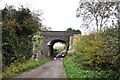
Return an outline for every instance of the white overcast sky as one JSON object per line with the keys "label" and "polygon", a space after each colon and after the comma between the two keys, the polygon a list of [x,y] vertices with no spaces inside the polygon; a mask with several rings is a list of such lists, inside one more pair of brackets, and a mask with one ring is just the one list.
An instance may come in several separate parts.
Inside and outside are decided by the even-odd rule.
{"label": "white overcast sky", "polygon": [[43,23],[45,25],[48,27],[51,27],[53,31],[64,31],[68,28],[70,27],[76,29],[78,29],[83,30],[80,27],[80,26],[82,22],[80,21],[83,21],[79,19],[81,18],[76,18],[76,9],[78,8],[79,4],[79,0],[0,0],[0,9],[5,8],[3,7],[7,4],[10,5],[14,5],[16,7],[20,7],[20,5],[23,5],[24,7],[28,7],[31,11],[42,10],[44,13],[42,17],[44,18]]}

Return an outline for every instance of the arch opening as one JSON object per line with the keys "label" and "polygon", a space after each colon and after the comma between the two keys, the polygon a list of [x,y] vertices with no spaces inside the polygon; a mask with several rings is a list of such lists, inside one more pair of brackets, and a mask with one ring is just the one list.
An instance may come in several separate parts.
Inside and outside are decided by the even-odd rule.
{"label": "arch opening", "polygon": [[55,56],[59,53],[55,53],[57,52],[57,49],[54,48],[54,45],[58,43],[61,44],[65,45],[64,46],[64,49],[61,50],[64,51],[65,56],[66,55],[69,48],[69,47],[68,43],[61,39],[55,39],[50,41],[49,41],[47,45],[49,46],[49,53],[51,57],[57,57]]}

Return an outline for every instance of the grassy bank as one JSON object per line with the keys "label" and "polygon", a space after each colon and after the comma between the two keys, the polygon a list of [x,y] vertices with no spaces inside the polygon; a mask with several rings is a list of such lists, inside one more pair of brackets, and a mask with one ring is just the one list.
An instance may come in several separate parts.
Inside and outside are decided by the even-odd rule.
{"label": "grassy bank", "polygon": [[99,80],[97,79],[101,80],[105,79],[110,80],[119,80],[117,74],[115,78],[115,72],[111,70],[102,70],[99,68],[96,70],[85,69],[82,67],[85,67],[81,64],[77,64],[76,61],[76,56],[70,56],[72,57],[68,57],[64,59],[64,65],[66,70],[67,78],[79,78],[79,80],[83,80],[88,79],[86,80],[90,79],[88,80],[92,79],[91,80],[95,79]]}
{"label": "grassy bank", "polygon": [[25,63],[19,63],[19,62],[11,64],[10,67],[6,68],[4,72],[3,73],[2,78],[11,78],[16,76],[24,72],[29,71],[32,69],[33,69],[47,62],[48,60],[49,62],[49,58],[45,58],[47,57],[43,58],[39,60],[33,60],[35,61],[30,60]]}

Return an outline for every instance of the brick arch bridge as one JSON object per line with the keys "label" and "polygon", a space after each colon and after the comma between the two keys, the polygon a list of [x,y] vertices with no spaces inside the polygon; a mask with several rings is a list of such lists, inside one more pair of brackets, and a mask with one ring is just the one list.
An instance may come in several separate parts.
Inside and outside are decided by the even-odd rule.
{"label": "brick arch bridge", "polygon": [[53,56],[53,45],[58,42],[61,42],[66,44],[67,46],[67,51],[69,49],[70,43],[70,38],[75,34],[82,34],[79,32],[74,32],[60,31],[44,31],[39,34],[42,34],[44,37],[44,39],[41,43],[42,47],[42,50],[43,54],[48,55],[49,53],[52,58]]}

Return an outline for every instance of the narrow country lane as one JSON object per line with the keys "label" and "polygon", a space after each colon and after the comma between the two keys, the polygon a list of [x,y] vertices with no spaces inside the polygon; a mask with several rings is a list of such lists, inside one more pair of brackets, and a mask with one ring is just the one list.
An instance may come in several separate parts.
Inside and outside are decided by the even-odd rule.
{"label": "narrow country lane", "polygon": [[59,59],[58,59],[51,61],[33,70],[29,72],[26,72],[16,77],[17,78],[66,78],[66,76],[63,64],[63,60]]}

